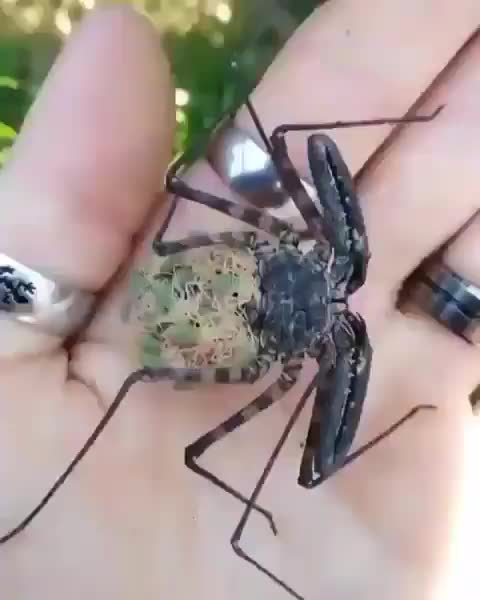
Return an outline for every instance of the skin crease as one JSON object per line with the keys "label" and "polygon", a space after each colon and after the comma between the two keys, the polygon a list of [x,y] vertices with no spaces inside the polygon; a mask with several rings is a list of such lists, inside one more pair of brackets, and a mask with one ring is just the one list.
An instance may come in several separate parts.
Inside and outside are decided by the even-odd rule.
{"label": "skin crease", "polygon": [[[480,486],[473,458],[479,450],[477,426],[466,401],[480,374],[479,352],[423,316],[395,311],[396,292],[410,271],[478,211],[480,113],[478,67],[480,40],[476,40],[419,112],[428,112],[443,102],[448,106],[435,122],[409,127],[363,175],[358,188],[373,254],[368,280],[351,304],[366,317],[374,348],[374,363],[366,406],[355,446],[371,438],[418,403],[434,402],[440,410],[419,416],[397,434],[315,491],[305,491],[295,484],[310,407],[299,420],[259,501],[274,512],[280,532],[275,540],[257,515],[251,519],[243,545],[309,600],[475,598],[475,546],[480,529],[476,513]],[[119,317],[126,298],[127,271],[148,257],[150,241],[164,218],[167,203],[157,195],[170,154],[174,119],[172,82],[154,31],[128,8],[95,10],[73,35],[26,123],[9,164],[0,175],[2,250],[26,262],[54,270],[72,283],[105,293],[92,324],[68,355],[53,338],[2,321],[0,379],[0,526],[3,532],[15,525],[45,492],[86,439],[127,374],[135,367],[132,351],[135,334]],[[183,467],[183,447],[249,401],[265,384],[172,392],[169,384],[139,385],[67,484],[26,532],[0,549],[0,590],[8,600],[57,599],[243,599],[247,597],[281,600],[289,596],[232,554],[228,541],[241,513],[240,505]],[[278,123],[402,115],[450,60],[479,23],[480,9],[477,0],[415,2],[382,0],[360,8],[355,0],[338,0],[321,7],[294,36],[254,93],[253,101],[268,132]],[[301,383],[278,405],[209,452],[202,462],[247,494],[251,490],[311,370],[307,369]],[[239,223],[182,201],[165,237],[172,240],[203,228],[212,231],[242,227]],[[355,173],[388,134],[389,127],[331,132]],[[457,270],[480,284],[477,238],[468,228],[451,247],[448,257]],[[188,177],[198,187],[228,196],[228,192],[204,163],[197,164]],[[291,136],[292,154],[301,174],[308,174],[304,153],[305,135]],[[248,117],[242,111],[238,122],[253,131]],[[130,254],[133,238],[144,236]]]}

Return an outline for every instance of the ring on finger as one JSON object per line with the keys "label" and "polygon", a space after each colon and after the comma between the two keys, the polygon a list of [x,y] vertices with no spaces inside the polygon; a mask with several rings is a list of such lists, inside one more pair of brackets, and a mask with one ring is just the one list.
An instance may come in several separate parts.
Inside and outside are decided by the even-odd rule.
{"label": "ring on finger", "polygon": [[[207,151],[207,158],[211,167],[227,186],[238,196],[257,207],[268,211],[272,216],[286,220],[299,231],[306,231],[306,225],[297,210],[293,201],[285,191],[270,153],[259,145],[248,133],[234,125],[232,119],[228,119],[216,131],[209,143]],[[301,179],[303,185],[312,198],[316,198],[316,193],[312,185],[303,179]]]}
{"label": "ring on finger", "polygon": [[452,332],[473,345],[480,346],[480,288],[472,282],[455,272],[442,262],[441,257],[429,260],[415,273],[408,288],[408,299],[413,302],[434,319]]}
{"label": "ring on finger", "polygon": [[88,319],[94,303],[94,294],[75,288],[56,278],[36,270],[32,267],[21,263],[7,255],[0,253],[0,319],[14,320],[53,335],[67,337],[75,333]]}

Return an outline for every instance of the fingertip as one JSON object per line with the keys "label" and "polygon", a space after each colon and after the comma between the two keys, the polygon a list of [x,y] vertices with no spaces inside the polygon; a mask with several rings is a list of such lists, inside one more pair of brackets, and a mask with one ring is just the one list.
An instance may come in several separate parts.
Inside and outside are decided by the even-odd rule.
{"label": "fingertip", "polygon": [[51,70],[21,130],[9,160],[0,176],[0,197],[5,208],[0,229],[3,251],[21,261],[58,274],[80,287],[96,290],[107,282],[129,252],[132,238],[142,226],[163,184],[164,171],[171,157],[175,125],[173,84],[169,64],[159,35],[147,19],[128,6],[112,6],[96,10],[86,17],[71,36]]}

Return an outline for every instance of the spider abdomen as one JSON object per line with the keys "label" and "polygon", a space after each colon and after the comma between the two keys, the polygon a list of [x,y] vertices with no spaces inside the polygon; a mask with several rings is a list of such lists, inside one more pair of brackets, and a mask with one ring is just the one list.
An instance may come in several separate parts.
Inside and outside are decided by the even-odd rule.
{"label": "spider abdomen", "polygon": [[134,285],[135,298],[132,307],[136,318],[143,330],[140,348],[140,360],[143,366],[180,368],[241,367],[248,365],[258,354],[259,340],[251,325],[258,313],[260,301],[260,292],[257,260],[251,248],[232,248],[219,244],[206,247],[190,249],[164,257],[155,256],[148,268],[138,275]]}

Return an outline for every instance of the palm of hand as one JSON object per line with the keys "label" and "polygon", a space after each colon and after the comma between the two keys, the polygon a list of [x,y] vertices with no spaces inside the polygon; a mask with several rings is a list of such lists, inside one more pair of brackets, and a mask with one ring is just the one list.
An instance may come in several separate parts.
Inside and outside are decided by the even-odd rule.
{"label": "palm of hand", "polygon": [[[450,110],[436,122],[410,129],[390,146],[383,161],[365,173],[359,188],[373,254],[368,281],[351,303],[367,320],[375,352],[366,408],[355,446],[371,438],[418,403],[433,402],[441,410],[421,415],[375,450],[313,492],[304,491],[295,484],[309,415],[307,410],[293,432],[261,497],[261,504],[274,512],[280,533],[276,539],[255,514],[245,534],[244,547],[307,598],[425,598],[438,583],[447,552],[452,517],[459,501],[459,476],[465,432],[471,426],[467,398],[478,372],[476,351],[423,317],[405,316],[396,309],[396,293],[405,277],[476,210],[474,197],[459,197],[455,172],[471,183],[478,175],[473,156],[479,141],[464,134],[473,119],[480,119],[477,106],[464,108],[474,82],[472,61],[466,61],[437,94]],[[28,600],[41,593],[51,598],[156,598],[243,598],[247,595],[280,599],[287,596],[231,552],[228,542],[243,507],[191,473],[183,465],[183,447],[247,403],[267,382],[251,386],[173,392],[168,384],[138,386],[69,482],[27,531],[0,550],[0,578],[6,597]],[[131,341],[118,316],[125,297],[126,280],[118,280],[86,335],[69,355],[57,349],[28,359],[3,360],[0,382],[0,520],[4,530],[27,513],[82,445],[132,366],[127,350]],[[119,44],[120,32],[129,31],[132,73],[141,63],[146,68],[119,95],[128,106],[138,104],[137,114],[128,143],[142,150],[132,164],[97,133],[89,142],[97,144],[99,159],[84,162],[79,148],[75,175],[84,168],[107,198],[94,216],[100,223],[107,212],[114,258],[100,259],[91,273],[94,249],[82,249],[78,278],[100,288],[128,249],[128,235],[140,228],[157,183],[159,154],[165,158],[171,127],[171,106],[165,98],[166,72],[158,63],[150,33],[143,24],[125,13],[108,12],[98,20],[110,19],[110,34],[99,36],[94,23],[75,42],[84,51],[87,36],[100,45]],[[379,65],[373,92],[362,88],[355,105],[339,91],[354,82],[355,72],[341,79],[334,65],[319,64],[314,50],[323,31],[340,31],[347,16],[340,11],[317,22],[315,18],[297,35],[255,94],[256,109],[266,114],[266,130],[281,121],[313,120],[309,117],[334,111],[351,115],[361,103],[370,114],[401,113],[454,52],[468,30],[468,23],[454,22],[438,53],[438,64],[419,50],[414,74],[388,103]],[[248,495],[312,370],[306,369],[300,383],[275,407],[222,442],[202,459],[215,473]],[[19,140],[17,153],[3,175],[3,188],[23,199],[28,185],[17,174],[29,159],[38,169],[41,125],[34,117],[23,132],[33,151]],[[238,223],[181,202],[167,233],[169,239],[182,237],[206,221],[213,232],[238,227]],[[337,138],[354,170],[380,143],[383,132],[339,133]],[[66,64],[82,69],[76,48],[54,76],[36,112],[45,111],[65,79]],[[203,163],[190,174],[197,187],[228,194]],[[94,86],[110,84],[102,80],[119,58],[109,51]],[[304,138],[293,138],[291,147],[302,174]],[[106,115],[94,113],[101,127],[115,129],[119,114]],[[322,89],[307,95],[312,69],[321,71]],[[291,82],[296,101],[276,93],[286,79]],[[145,250],[163,215],[157,216],[146,239]],[[4,238],[12,244],[11,222],[6,218]],[[444,136],[457,148],[453,156],[445,149]],[[140,199],[135,206],[125,200],[129,193]],[[363,53],[372,60],[372,50],[364,41]],[[380,107],[372,110],[373,96],[380,99]],[[309,49],[299,65],[299,49]],[[276,111],[267,111],[274,96]],[[245,114],[239,122],[251,128]],[[442,171],[447,154],[450,168]],[[152,121],[159,125],[152,135]]]}

